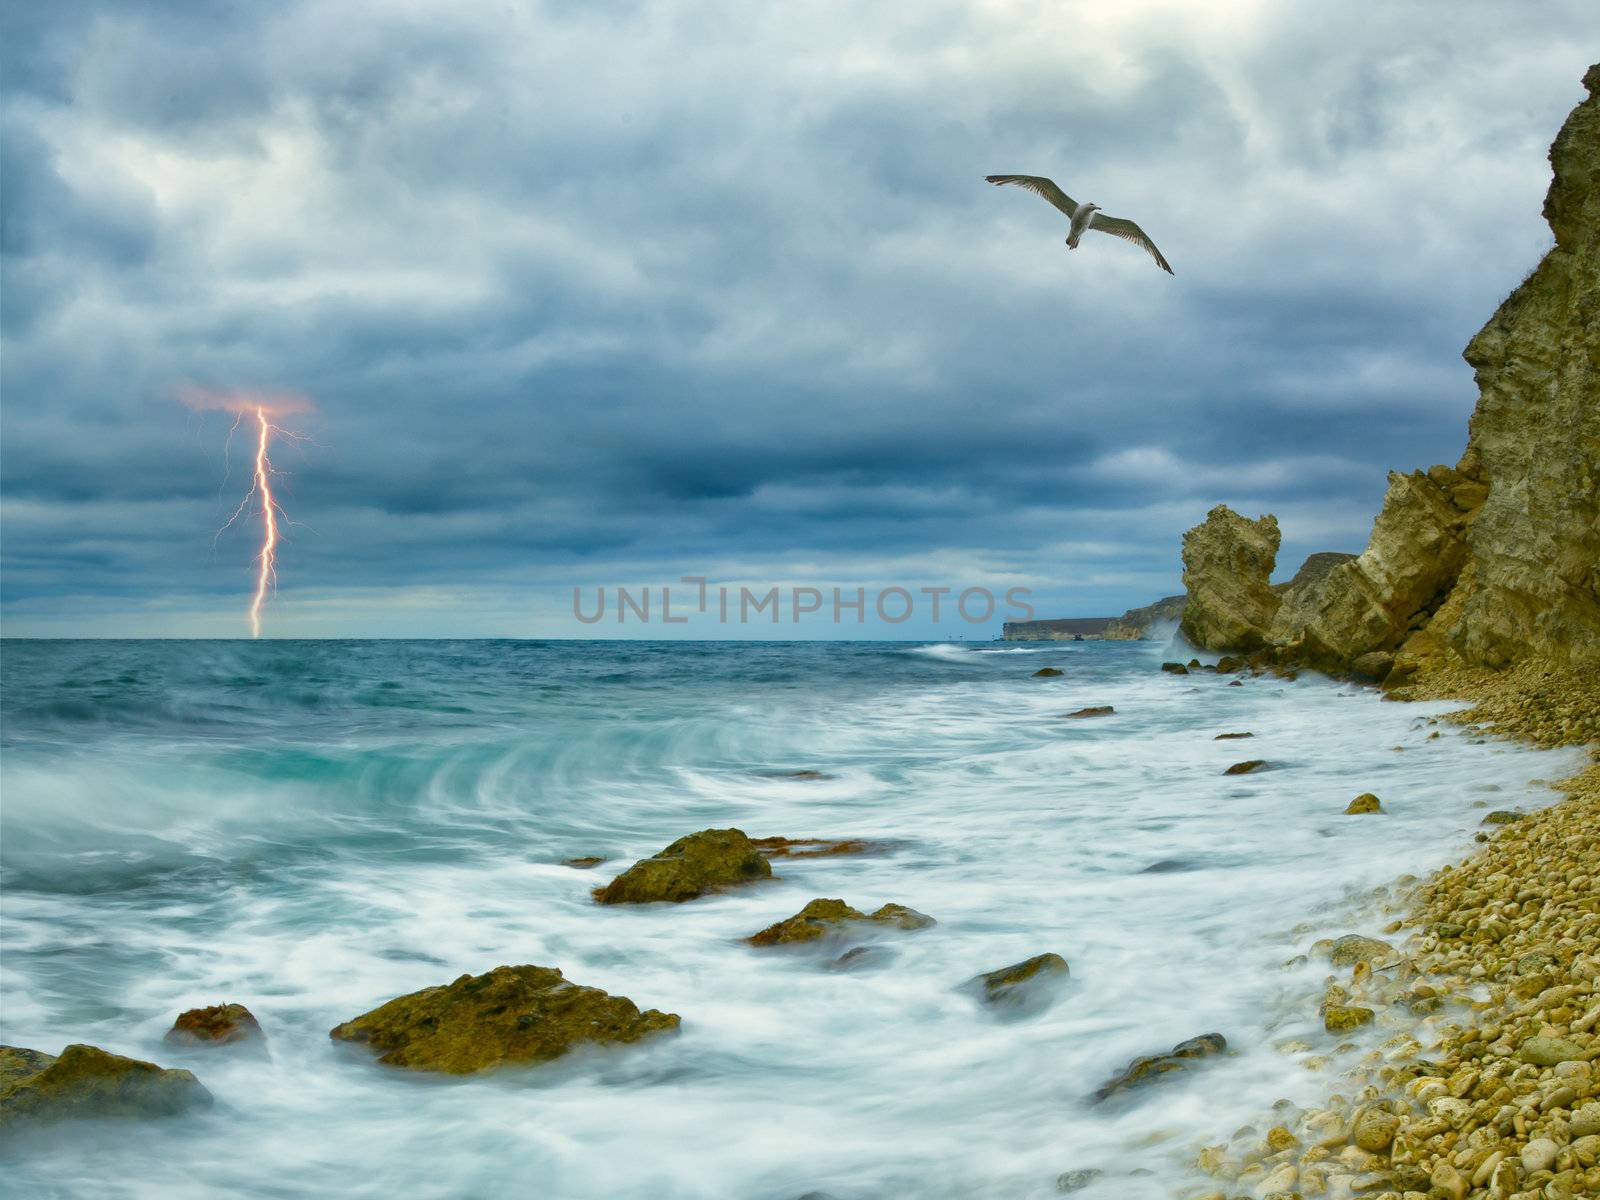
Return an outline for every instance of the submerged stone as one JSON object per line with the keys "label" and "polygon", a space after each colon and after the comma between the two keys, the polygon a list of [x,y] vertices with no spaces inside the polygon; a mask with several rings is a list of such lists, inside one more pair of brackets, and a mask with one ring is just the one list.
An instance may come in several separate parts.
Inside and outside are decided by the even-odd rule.
{"label": "submerged stone", "polygon": [[1358,815],[1380,813],[1384,812],[1381,802],[1377,796],[1371,793],[1364,793],[1351,800],[1345,811],[1345,815]]}
{"label": "submerged stone", "polygon": [[1100,706],[1088,706],[1064,715],[1067,719],[1077,719],[1094,717],[1113,714],[1115,710],[1110,704]]}
{"label": "submerged stone", "polygon": [[1033,673],[1033,677],[1037,678],[1044,677],[1057,677],[1061,676],[1065,673],[1059,669],[1051,667],[1044,667]]}
{"label": "submerged stone", "polygon": [[1230,765],[1223,773],[1228,776],[1234,776],[1255,773],[1266,768],[1268,764],[1266,760],[1247,760]]}
{"label": "submerged stone", "polygon": [[1167,1053],[1137,1058],[1123,1071],[1101,1086],[1093,1095],[1093,1101],[1098,1103],[1122,1092],[1145,1087],[1172,1074],[1192,1069],[1198,1061],[1219,1055],[1225,1051],[1227,1043],[1222,1034],[1207,1033],[1180,1043]]}
{"label": "submerged stone", "polygon": [[1104,1170],[1097,1168],[1087,1168],[1065,1172],[1058,1176],[1056,1182],[1056,1190],[1061,1193],[1068,1193],[1082,1190],[1104,1175]]}
{"label": "submerged stone", "polygon": [[1214,740],[1232,740],[1253,738],[1253,732],[1226,732],[1214,736]]}
{"label": "submerged stone", "polygon": [[581,1043],[632,1043],[651,1034],[676,1030],[682,1019],[676,1014],[640,1009],[630,999],[572,983],[557,968],[525,965],[498,967],[480,976],[462,975],[453,982],[398,997],[329,1031],[332,1039],[366,1044],[381,1053],[377,1061],[386,1065],[453,1074],[468,1074],[503,1065],[531,1065],[555,1059]]}
{"label": "submerged stone", "polygon": [[762,930],[746,939],[751,945],[762,946],[806,943],[871,924],[907,931],[914,931],[937,924],[934,919],[903,905],[888,903],[869,915],[858,910],[839,899],[818,898],[811,901],[797,913]]}
{"label": "submerged stone", "polygon": [[772,871],[766,857],[740,829],[707,829],[679,839],[651,858],[640,860],[594,894],[597,902],[605,904],[689,901],[712,891],[771,877]]}
{"label": "submerged stone", "polygon": [[580,856],[562,861],[562,865],[576,869],[591,869],[607,861],[603,856]]}
{"label": "submerged stone", "polygon": [[985,1003],[997,1009],[1015,1012],[1040,1010],[1048,1004],[1058,986],[1066,981],[1070,973],[1067,961],[1058,954],[1047,952],[1009,966],[975,976],[965,986]]}
{"label": "submerged stone", "polygon": [[212,1096],[188,1070],[164,1069],[153,1063],[117,1055],[88,1044],[67,1045],[59,1057],[17,1047],[0,1047],[0,1128],[9,1131],[24,1122],[107,1117],[154,1117],[169,1116],[212,1103]]}
{"label": "submerged stone", "polygon": [[264,1034],[256,1018],[244,1005],[228,1003],[189,1010],[181,1014],[165,1036],[167,1042],[177,1044],[200,1045],[221,1045],[263,1039]]}
{"label": "submerged stone", "polygon": [[792,838],[773,836],[750,840],[761,854],[770,859],[784,857],[795,858],[828,857],[886,852],[893,848],[893,843],[859,838],[830,839],[826,838]]}

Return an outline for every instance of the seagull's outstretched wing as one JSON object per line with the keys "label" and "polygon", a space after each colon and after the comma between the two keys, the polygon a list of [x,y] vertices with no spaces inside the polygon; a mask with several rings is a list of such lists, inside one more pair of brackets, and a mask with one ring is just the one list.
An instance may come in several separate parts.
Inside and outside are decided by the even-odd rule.
{"label": "seagull's outstretched wing", "polygon": [[1169,273],[1175,273],[1153,242],[1136,223],[1130,220],[1108,216],[1101,212],[1094,212],[1089,228],[1104,232],[1131,242],[1143,248],[1153,257],[1158,266]]}
{"label": "seagull's outstretched wing", "polygon": [[987,182],[997,185],[1016,184],[1042,197],[1070,218],[1075,214],[1077,204],[1049,178],[1023,175],[991,175],[985,177]]}

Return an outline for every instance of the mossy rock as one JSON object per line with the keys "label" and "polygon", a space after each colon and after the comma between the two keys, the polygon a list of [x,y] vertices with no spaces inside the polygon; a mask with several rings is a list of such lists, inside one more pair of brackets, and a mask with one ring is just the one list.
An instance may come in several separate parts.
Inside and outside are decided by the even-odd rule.
{"label": "mossy rock", "polygon": [[170,1116],[213,1103],[211,1095],[188,1070],[164,1069],[153,1063],[117,1055],[87,1044],[67,1045],[59,1057],[17,1047],[0,1047],[0,1129],[11,1130],[21,1123],[81,1118]]}
{"label": "mossy rock", "polygon": [[1355,1029],[1373,1021],[1375,1014],[1372,1009],[1360,1006],[1337,1004],[1331,1004],[1324,1007],[1323,1014],[1325,1029],[1330,1032],[1343,1032]]}
{"label": "mossy rock", "polygon": [[1358,962],[1386,963],[1397,955],[1389,944],[1378,939],[1357,935],[1345,935],[1335,940],[1329,949],[1329,959],[1334,967],[1354,967]]}
{"label": "mossy rock", "polygon": [[1345,815],[1381,814],[1385,811],[1378,797],[1371,793],[1364,793],[1351,800],[1345,811]]}
{"label": "mossy rock", "polygon": [[416,1070],[467,1074],[505,1065],[531,1065],[555,1059],[581,1043],[632,1043],[651,1034],[677,1030],[681,1017],[653,1009],[642,1012],[630,999],[567,981],[558,968],[524,965],[499,967],[479,976],[463,975],[451,983],[404,995],[329,1031],[332,1039],[366,1044],[380,1052],[379,1063]]}
{"label": "mossy rock", "polygon": [[1033,677],[1038,678],[1060,677],[1065,673],[1061,670],[1053,667],[1044,667],[1033,673]]}
{"label": "mossy rock", "polygon": [[1059,985],[1065,982],[1070,973],[1067,961],[1058,954],[1047,952],[1000,969],[975,976],[964,987],[996,1010],[1013,1013],[1037,1011],[1048,1005]]}
{"label": "mossy rock", "polygon": [[1506,810],[1497,810],[1489,813],[1482,819],[1481,824],[1488,825],[1502,825],[1511,824],[1524,819],[1525,814]]}
{"label": "mossy rock", "polygon": [[229,1003],[188,1010],[180,1015],[164,1038],[168,1043],[192,1045],[223,1045],[263,1039],[264,1034],[256,1018],[244,1005]]}
{"label": "mossy rock", "polygon": [[845,933],[872,925],[907,931],[919,930],[937,924],[933,918],[900,904],[886,904],[869,915],[852,907],[842,900],[818,898],[811,901],[797,913],[762,930],[746,939],[751,945],[760,946],[802,944]]}
{"label": "mossy rock", "polygon": [[1171,1075],[1192,1069],[1199,1061],[1222,1054],[1226,1049],[1226,1039],[1219,1033],[1207,1033],[1180,1043],[1167,1053],[1137,1058],[1130,1065],[1098,1089],[1092,1099],[1098,1103],[1120,1093],[1145,1087]]}
{"label": "mossy rock", "polygon": [[644,903],[663,901],[681,903],[717,890],[772,877],[769,861],[740,829],[707,829],[678,839],[655,856],[639,861],[593,894],[601,904]]}
{"label": "mossy rock", "polygon": [[1247,760],[1230,765],[1223,773],[1228,776],[1235,776],[1255,773],[1267,768],[1268,764],[1266,760]]}

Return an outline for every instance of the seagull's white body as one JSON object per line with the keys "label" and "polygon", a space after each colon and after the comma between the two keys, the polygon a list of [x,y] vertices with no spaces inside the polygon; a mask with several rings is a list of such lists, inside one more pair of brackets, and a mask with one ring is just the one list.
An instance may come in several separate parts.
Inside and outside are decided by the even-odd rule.
{"label": "seagull's white body", "polygon": [[1077,203],[1048,178],[1018,175],[990,175],[985,180],[997,185],[1016,184],[1042,197],[1070,219],[1070,226],[1066,244],[1069,249],[1077,248],[1082,234],[1091,229],[1107,233],[1131,242],[1146,250],[1163,270],[1173,274],[1173,270],[1148,236],[1134,221],[1105,215],[1095,203]]}

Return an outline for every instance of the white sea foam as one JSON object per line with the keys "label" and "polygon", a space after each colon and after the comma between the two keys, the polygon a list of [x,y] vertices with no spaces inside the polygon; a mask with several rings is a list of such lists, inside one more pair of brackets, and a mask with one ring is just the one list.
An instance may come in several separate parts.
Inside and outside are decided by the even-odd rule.
{"label": "white sea foam", "polygon": [[[207,1116],[98,1131],[96,1150],[35,1148],[4,1166],[16,1195],[452,1197],[524,1193],[554,1198],[791,1199],[816,1189],[842,1200],[1051,1196],[1060,1171],[1103,1168],[1085,1200],[1167,1196],[1190,1179],[1193,1149],[1260,1118],[1277,1097],[1311,1103],[1330,1083],[1272,1045],[1296,1036],[1331,1050],[1315,1019],[1316,971],[1281,966],[1322,934],[1381,929],[1370,889],[1465,851],[1485,808],[1542,805],[1580,757],[1491,742],[1428,720],[1447,706],[1386,704],[1372,692],[1328,683],[1165,676],[1152,669],[1159,647],[1079,649],[1065,678],[1036,681],[1025,664],[932,646],[892,686],[748,683],[693,702],[625,688],[524,727],[498,713],[479,737],[469,719],[409,753],[327,749],[316,765],[250,783],[253,757],[195,763],[104,744],[100,766],[114,789],[33,750],[5,774],[9,871],[3,923],[5,1041],[53,1051],[75,1040],[195,1069],[220,1102]],[[684,1017],[681,1035],[486,1079],[441,1083],[382,1069],[326,1037],[328,1028],[392,996],[502,963],[536,963]],[[902,843],[886,856],[778,861],[779,881],[679,906],[597,908],[588,890],[620,866],[706,825],[736,825],[755,835],[865,835]],[[936,916],[937,927],[894,940],[891,964],[859,975],[821,970],[816,956],[750,949],[738,940],[820,895],[866,908],[896,900]],[[1066,956],[1072,975],[1057,1004],[1027,1021],[998,1022],[958,988],[968,977],[1046,950]],[[1123,1109],[1089,1106],[1087,1095],[1130,1059],[1214,1029],[1238,1052]],[[269,1030],[271,1057],[176,1052],[159,1041],[178,1010],[227,999],[248,1003]],[[175,849],[128,876],[129,837]],[[1387,816],[1343,817],[1349,798],[1368,789],[1383,797]],[[1238,758],[1266,758],[1272,770],[1237,778],[1221,771]],[[594,873],[558,865],[591,852],[614,860]],[[1059,714],[1103,703],[1114,715],[1068,722]],[[202,796],[226,781],[231,794],[208,810]],[[1250,741],[1213,741],[1216,732],[1249,730]]]}

